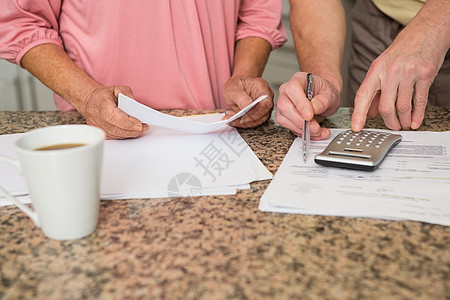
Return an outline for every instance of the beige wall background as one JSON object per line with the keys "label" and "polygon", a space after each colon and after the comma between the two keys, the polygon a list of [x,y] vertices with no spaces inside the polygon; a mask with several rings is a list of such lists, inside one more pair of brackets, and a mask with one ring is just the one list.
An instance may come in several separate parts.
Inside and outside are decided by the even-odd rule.
{"label": "beige wall background", "polygon": [[[4,111],[29,110],[55,110],[52,93],[50,90],[32,76],[26,71],[4,60],[0,60],[0,110]],[[289,21],[289,0],[283,0],[283,21],[288,33],[288,41],[283,47],[272,52],[263,76],[269,83],[275,93],[275,99],[277,99],[279,86],[290,79],[294,73],[299,71],[298,65],[291,33]],[[349,18],[350,12],[356,0],[342,0],[346,11],[347,19],[347,41],[342,74],[345,82],[347,77],[346,67],[349,53],[350,33]],[[343,94],[345,96],[345,89]]]}

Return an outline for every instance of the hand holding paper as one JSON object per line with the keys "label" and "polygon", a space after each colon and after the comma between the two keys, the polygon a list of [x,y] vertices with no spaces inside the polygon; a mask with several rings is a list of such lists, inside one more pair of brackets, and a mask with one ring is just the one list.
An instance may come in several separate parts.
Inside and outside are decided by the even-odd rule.
{"label": "hand holding paper", "polygon": [[[223,95],[224,99],[232,108],[226,112],[225,118],[231,117],[254,100],[263,95],[269,95],[253,109],[240,119],[236,120],[229,124],[231,126],[241,128],[252,128],[260,125],[265,122],[270,118],[273,108],[273,98],[274,94],[267,81],[260,77],[258,77],[258,74],[262,74],[262,70],[256,71],[257,70],[249,71],[255,66],[242,57],[235,58],[236,59],[232,75],[223,86]],[[247,53],[247,50],[241,51]],[[240,43],[239,47],[243,45]]]}
{"label": "hand holding paper", "polygon": [[103,129],[109,139],[122,139],[135,138],[140,136],[148,130],[149,126],[140,122],[134,118],[129,116],[117,107],[117,98],[119,94],[126,94],[132,96],[133,94],[130,88],[125,86],[112,86],[106,87],[100,86],[91,91],[84,101],[84,105],[75,105],[75,107],[80,114],[86,119],[87,124]]}
{"label": "hand holding paper", "polygon": [[268,96],[266,95],[260,97],[229,119],[210,123],[204,123],[164,114],[142,104],[122,94],[119,94],[119,108],[129,115],[134,117],[147,124],[183,131],[194,133],[205,133],[214,131],[241,117],[257,104]]}
{"label": "hand holding paper", "polygon": [[[235,194],[237,189],[250,188],[249,182],[273,178],[271,174],[264,166],[235,128],[229,127],[219,131],[206,134],[190,134],[153,125],[151,132],[137,139],[115,140],[105,141],[101,193],[102,199],[157,198],[178,196],[214,195]],[[24,179],[11,165],[0,163],[0,186],[15,196],[29,194]],[[0,135],[0,155],[15,158],[14,143],[22,134]],[[223,114],[211,114],[187,117],[192,121],[204,124],[219,121]],[[0,205],[11,205],[9,201],[0,197]],[[196,178],[195,182],[185,182],[182,178]]]}

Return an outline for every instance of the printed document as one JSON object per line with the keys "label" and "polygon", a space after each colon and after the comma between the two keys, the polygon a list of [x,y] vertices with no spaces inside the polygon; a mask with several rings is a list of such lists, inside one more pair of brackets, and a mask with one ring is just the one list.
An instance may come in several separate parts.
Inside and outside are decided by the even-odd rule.
{"label": "printed document", "polygon": [[372,172],[344,169],[317,165],[314,161],[314,156],[324,150],[334,137],[343,130],[332,129],[332,135],[329,139],[322,141],[311,141],[307,164],[303,164],[301,148],[301,139],[297,137],[269,186],[261,198],[259,208],[263,211],[325,215],[397,219],[420,221],[450,226],[450,132],[420,132],[406,131],[394,132],[402,135],[403,139],[387,156],[378,169]]}

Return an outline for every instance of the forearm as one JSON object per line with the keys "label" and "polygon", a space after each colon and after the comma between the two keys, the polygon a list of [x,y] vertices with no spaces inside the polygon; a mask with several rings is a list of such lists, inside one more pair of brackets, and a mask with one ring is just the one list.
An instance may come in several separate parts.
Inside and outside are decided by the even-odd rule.
{"label": "forearm", "polygon": [[24,55],[21,62],[22,66],[26,69],[48,87],[65,99],[70,103],[79,111],[83,109],[85,99],[94,89],[100,85],[75,64],[63,49],[57,45],[49,44],[42,44],[31,49]]}
{"label": "forearm", "polygon": [[426,32],[435,42],[429,47],[442,47],[442,51],[447,51],[450,47],[450,2],[447,0],[429,0],[414,18],[406,27],[407,31],[412,30],[412,32]]}
{"label": "forearm", "polygon": [[248,37],[237,41],[235,48],[235,54],[234,61],[233,76],[257,77],[261,77],[268,59],[271,51],[271,47],[270,43],[263,39],[258,37]]}
{"label": "forearm", "polygon": [[346,26],[345,21],[345,13],[340,0],[315,1],[313,0],[290,0],[291,10],[290,19],[300,70],[304,72],[310,72],[329,81],[341,92],[343,83],[342,81],[341,70],[344,50]]}

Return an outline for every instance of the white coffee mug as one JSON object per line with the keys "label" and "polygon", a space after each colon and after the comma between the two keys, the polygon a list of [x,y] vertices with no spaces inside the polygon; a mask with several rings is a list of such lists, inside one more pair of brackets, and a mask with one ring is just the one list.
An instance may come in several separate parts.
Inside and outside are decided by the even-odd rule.
{"label": "white coffee mug", "polygon": [[[94,232],[97,226],[100,198],[100,180],[105,134],[101,129],[86,125],[57,125],[33,130],[23,134],[15,143],[15,150],[17,154],[17,160],[5,157],[0,157],[0,161],[8,162],[14,165],[25,178],[32,203],[34,211],[21,203],[19,200],[0,189],[0,193],[10,199],[24,212],[29,216],[48,238],[59,240],[70,240],[84,237]],[[48,149],[48,148],[68,147],[61,149]]]}

